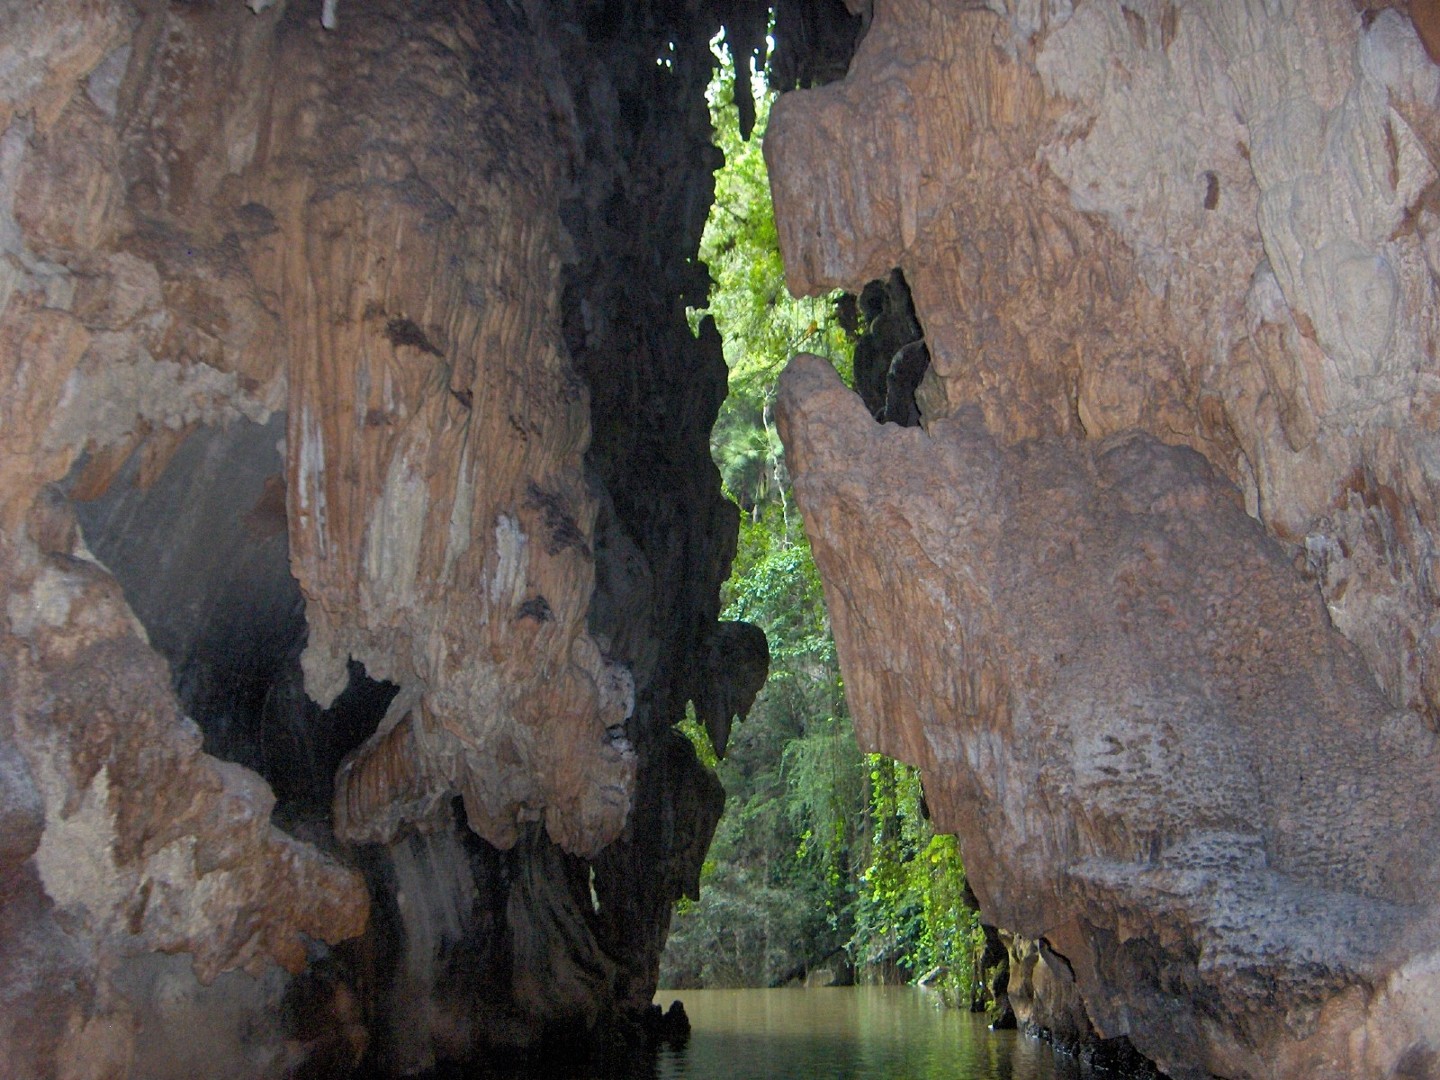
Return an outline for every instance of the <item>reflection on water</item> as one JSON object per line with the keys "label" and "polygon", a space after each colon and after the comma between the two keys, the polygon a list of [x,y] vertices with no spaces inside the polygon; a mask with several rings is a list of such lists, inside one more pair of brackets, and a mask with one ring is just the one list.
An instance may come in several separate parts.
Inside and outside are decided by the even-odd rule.
{"label": "reflection on water", "polygon": [[828,1080],[1069,1080],[1086,1075],[1072,1059],[1054,1053],[1050,1046],[1011,1032],[991,1032],[982,1018],[959,1010],[939,1008],[933,995],[911,987],[858,987],[848,988],[660,992],[656,1000],[666,1007],[675,997],[683,1001],[694,1031],[688,1045],[680,1050],[662,1049],[655,1076],[660,1080],[766,1080],[784,1078],[824,1078]]}
{"label": "reflection on water", "polygon": [[446,1067],[425,1074],[423,1080],[949,1080],[1089,1080],[1116,1075],[1094,1073],[1044,1043],[1009,1032],[990,1032],[982,1017],[939,1006],[935,996],[910,986],[845,988],[659,992],[656,999],[663,1007],[682,999],[692,1024],[692,1036],[684,1048],[661,1047],[656,1058],[639,1050],[601,1061],[552,1060]]}

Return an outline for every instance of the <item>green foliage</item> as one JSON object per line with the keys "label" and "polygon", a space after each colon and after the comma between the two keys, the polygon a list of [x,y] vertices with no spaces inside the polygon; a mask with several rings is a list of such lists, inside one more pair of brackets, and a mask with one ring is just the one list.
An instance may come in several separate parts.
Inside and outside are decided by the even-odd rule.
{"label": "green foliage", "polygon": [[801,350],[828,356],[848,376],[850,350],[843,330],[834,317],[834,296],[795,299],[786,288],[761,141],[775,95],[758,77],[746,78],[745,91],[756,97],[756,130],[750,141],[740,139],[736,106],[737,74],[726,47],[717,40],[714,47],[718,65],[708,93],[717,144],[725,154],[725,166],[716,173],[716,199],[701,240],[700,256],[709,266],[713,284],[708,309],[690,312],[694,327],[706,313],[712,316],[723,338],[730,390],[712,434],[712,450],[727,488],[747,511],[784,497],[783,455],[770,413],[777,376],[791,357]]}
{"label": "green foliage", "polygon": [[869,864],[861,875],[862,884],[855,938],[869,949],[865,959],[876,965],[894,964],[911,979],[927,977],[953,1004],[969,1003],[975,991],[976,965],[984,946],[977,913],[965,903],[965,875],[955,837],[936,833],[923,813],[923,793],[919,771],[878,754],[867,755],[870,783],[870,816],[874,827]]}
{"label": "green foliage", "polygon": [[802,528],[773,506],[741,522],[737,555],[730,578],[722,589],[723,618],[750,621],[764,629],[770,642],[773,679],[784,679],[797,666],[818,679],[834,678],[835,684],[828,688],[831,712],[841,707],[838,661],[824,603],[822,584]]}
{"label": "green foliage", "polygon": [[977,913],[965,900],[965,875],[956,837],[948,834],[934,834],[913,864],[923,896],[923,918],[921,934],[914,953],[912,968],[939,972],[937,986],[952,1004],[971,1004],[978,991],[978,965],[986,944]]}
{"label": "green foliage", "polygon": [[669,987],[733,988],[770,985],[791,968],[794,945],[806,938],[805,913],[790,890],[769,885],[761,875],[742,864],[718,860],[703,881],[700,900],[684,911],[677,909],[662,969],[662,982]]}
{"label": "green foliage", "polygon": [[[914,978],[938,969],[937,983],[957,1002],[969,998],[977,929],[975,913],[964,907],[965,877],[954,838],[935,834],[924,816],[918,772],[878,755],[862,756],[855,741],[819,575],[789,495],[789,482],[771,413],[775,382],[784,364],[800,349],[829,356],[849,379],[848,349],[829,298],[796,301],[785,289],[768,186],[758,140],[741,142],[733,103],[736,79],[722,45],[716,48],[722,64],[710,89],[712,116],[726,161],[700,251],[714,278],[709,308],[691,318],[713,315],[724,339],[730,391],[712,435],[712,450],[728,490],[745,509],[732,576],[723,589],[724,618],[750,621],[767,632],[772,658],[770,677],[746,720],[733,731],[726,760],[717,762],[711,742],[691,711],[680,725],[704,763],[716,769],[727,791],[726,808],[702,871],[700,900],[678,904],[660,974],[666,986],[766,986],[838,960]],[[757,132],[765,128],[773,95],[761,85],[757,89]]]}
{"label": "green foliage", "polygon": [[[866,841],[864,768],[847,714],[817,570],[798,527],[787,538],[779,509],[772,506],[755,521],[745,521],[735,575],[727,585],[725,618],[746,618],[765,630],[772,646],[771,677],[745,721],[732,734],[727,758],[716,767],[728,794],[726,809],[712,843],[697,903],[677,908],[661,974],[667,985],[769,986],[844,953],[851,936],[860,859]],[[704,759],[713,753],[702,727],[689,719],[680,725]]]}
{"label": "green foliage", "polygon": [[846,718],[832,717],[826,722],[810,725],[808,733],[788,743],[782,753],[782,770],[787,782],[787,812],[792,830],[798,837],[795,856],[820,884],[827,926],[835,932],[852,927],[855,892],[855,863],[853,855],[858,845],[856,808],[864,805],[865,795],[862,763],[851,726]]}
{"label": "green foliage", "polygon": [[685,718],[675,727],[692,743],[699,761],[707,767],[713,769],[717,767],[719,759],[707,731],[696,715],[693,703],[687,703]]}

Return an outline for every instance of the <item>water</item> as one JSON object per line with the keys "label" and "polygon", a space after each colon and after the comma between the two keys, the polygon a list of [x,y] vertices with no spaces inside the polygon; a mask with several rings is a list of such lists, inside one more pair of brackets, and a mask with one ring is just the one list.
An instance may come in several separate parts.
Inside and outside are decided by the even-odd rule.
{"label": "water", "polygon": [[684,1049],[662,1049],[655,1074],[657,1080],[954,1080],[1075,1080],[1090,1076],[1074,1059],[1055,1053],[1049,1045],[1012,1032],[990,1032],[983,1018],[960,1010],[941,1008],[934,995],[913,987],[854,987],[814,989],[663,991],[655,999],[666,1008],[674,998],[682,1000],[692,1023],[692,1037]]}

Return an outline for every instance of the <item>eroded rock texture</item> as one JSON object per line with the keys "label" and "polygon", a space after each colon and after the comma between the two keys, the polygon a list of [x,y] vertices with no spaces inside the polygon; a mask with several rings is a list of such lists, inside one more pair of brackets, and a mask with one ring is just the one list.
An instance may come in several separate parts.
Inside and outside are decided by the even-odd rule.
{"label": "eroded rock texture", "polygon": [[829,596],[858,725],[875,746],[924,765],[932,808],[957,831],[986,917],[1047,942],[1068,960],[1100,1035],[1126,1034],[1175,1075],[1423,1075],[1436,1068],[1434,846],[1436,432],[1435,135],[1440,73],[1404,11],[1343,4],[956,4],[895,0],[880,3],[845,82],[783,97],[766,140],[786,270],[796,292],[862,285],[902,269],[932,361],[916,397],[929,434],[882,429],[811,365],[799,364],[784,392],[791,466]]}
{"label": "eroded rock texture", "polygon": [[[1334,1032],[1322,1011],[1355,985],[1382,986],[1415,947],[1435,950],[1437,740],[1417,715],[1391,709],[1351,646],[1331,627],[1319,596],[1199,455],[1137,433],[1094,444],[1047,438],[1000,449],[973,412],[920,430],[875,425],[826,362],[806,357],[786,373],[780,417],[820,567],[842,585],[826,593],[864,741],[922,766],[936,823],[959,834],[981,910],[1000,924],[1046,940],[1069,961],[1102,1033],[1127,1034],[1174,1075],[1261,1075],[1271,1060],[1311,1061],[1317,1041],[1351,1074],[1390,1068],[1409,1044],[1348,1053],[1350,1014]],[[1382,990],[1374,1023],[1402,1022]],[[1417,1039],[1428,1036],[1425,1011],[1407,1018]]]}
{"label": "eroded rock texture", "polygon": [[[137,220],[125,216],[119,90],[139,22],[127,4],[5,5],[5,132],[0,138],[0,369],[3,446],[0,450],[0,574],[7,600],[0,654],[7,841],[3,866],[4,1058],[15,1075],[118,1075],[155,1069],[152,1054],[169,1039],[183,1045],[195,1032],[186,1001],[208,1000],[216,1046],[236,1054],[215,1066],[224,1076],[278,1072],[295,1063],[273,1023],[284,985],[273,964],[300,971],[313,950],[362,932],[370,906],[360,876],[272,826],[273,793],[255,773],[201,752],[202,732],[179,710],[165,662],[153,649],[115,580],[84,545],[67,501],[52,489],[84,450],[115,450],[147,430],[163,433],[150,446],[159,455],[190,425],[264,413],[263,387],[240,388],[241,349],[226,354],[200,327],[230,314],[169,294],[162,265],[136,252]],[[235,341],[244,341],[255,322],[243,296],[237,300]],[[248,1025],[272,1035],[242,1050],[234,1036]],[[177,1054],[162,1066],[182,1070],[196,1063]],[[158,954],[189,954],[178,965]]]}
{"label": "eroded rock texture", "polygon": [[717,335],[690,336],[683,306],[702,301],[707,274],[692,261],[710,199],[709,39],[723,21],[743,41],[764,41],[765,8],[693,3],[181,3],[78,0],[0,3],[0,383],[0,577],[7,599],[0,643],[0,953],[14,976],[0,990],[0,1057],[25,1076],[340,1075],[359,1064],[390,1073],[591,1036],[648,1006],[673,900],[692,891],[723,797],[673,726],[693,700],[714,726],[745,712],[765,669],[752,629],[716,623],[737,522],[708,457],[708,433],[726,381]]}
{"label": "eroded rock texture", "polygon": [[1246,493],[1248,507],[1285,543],[1304,546],[1338,625],[1360,648],[1393,702],[1436,716],[1430,654],[1437,647],[1431,533],[1436,519],[1428,460],[1434,436],[1436,302],[1433,293],[1434,110],[1440,73],[1401,11],[1358,12],[1348,3],[1276,5],[1084,3],[1049,15],[1046,5],[1011,4],[1003,17],[971,6],[901,0],[881,4],[846,81],[788,97],[776,111],[767,145],[791,290],[860,286],[903,268],[932,354],[936,416],[974,402],[1005,441],[1062,431],[1101,438],[1136,426],[1199,450]]}

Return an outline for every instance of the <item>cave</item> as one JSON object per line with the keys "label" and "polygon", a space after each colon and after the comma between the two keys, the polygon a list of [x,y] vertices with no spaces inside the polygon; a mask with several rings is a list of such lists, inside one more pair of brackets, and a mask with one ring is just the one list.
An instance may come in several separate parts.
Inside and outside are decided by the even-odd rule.
{"label": "cave", "polygon": [[1440,371],[1440,18],[1421,0],[1065,0],[783,0],[771,8],[742,0],[15,0],[0,5],[0,459],[0,1058],[17,1078],[402,1076],[504,1060],[623,1062],[654,1043],[657,969],[675,901],[695,894],[724,793],[675,726],[692,707],[720,745],[764,682],[765,649],[753,627],[719,618],[739,521],[708,450],[727,375],[715,325],[686,322],[710,286],[697,251],[719,163],[704,96],[717,32],[783,89],[764,137],[788,286],[797,297],[846,290],[871,331],[851,390],[821,358],[797,356],[781,382],[776,417],[824,586],[861,743],[921,768],[934,820],[958,836],[980,910],[1014,944],[1013,1003],[1056,1040],[1123,1041],[1175,1078],[1440,1076],[1440,575]]}

